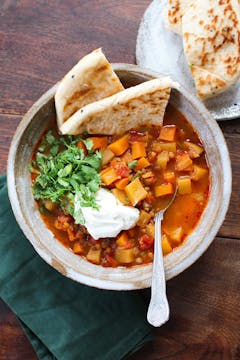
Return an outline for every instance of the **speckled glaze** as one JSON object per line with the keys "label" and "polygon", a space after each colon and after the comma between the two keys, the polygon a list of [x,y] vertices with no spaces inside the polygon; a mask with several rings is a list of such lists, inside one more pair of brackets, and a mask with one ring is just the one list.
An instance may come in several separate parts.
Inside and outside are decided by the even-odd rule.
{"label": "speckled glaze", "polygon": [[[150,286],[152,265],[143,265],[130,268],[106,268],[89,263],[82,258],[74,254],[62,245],[46,227],[43,222],[36,207],[31,190],[31,183],[28,168],[33,150],[41,135],[55,116],[54,96],[57,84],[43,95],[29,110],[20,123],[13,138],[9,154],[8,165],[8,191],[14,214],[22,230],[40,256],[48,263],[64,275],[83,284],[105,289],[118,290],[129,290],[145,288]],[[215,121],[200,101],[189,93],[180,84],[178,89],[173,89],[171,95],[170,102],[187,117],[199,134],[203,142],[207,155],[211,172],[211,188],[209,202],[196,229],[186,240],[183,245],[164,258],[164,265],[167,279],[172,278],[187,268],[196,261],[207,248],[213,240],[225,217],[229,202],[231,191],[231,169],[228,151],[222,132]],[[162,75],[133,65],[125,64],[113,64],[114,69],[125,87],[132,86]]]}

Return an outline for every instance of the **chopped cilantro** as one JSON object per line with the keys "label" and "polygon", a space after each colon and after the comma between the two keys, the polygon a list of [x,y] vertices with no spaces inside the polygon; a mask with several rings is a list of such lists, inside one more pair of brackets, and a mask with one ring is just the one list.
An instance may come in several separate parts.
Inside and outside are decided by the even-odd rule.
{"label": "chopped cilantro", "polygon": [[[81,206],[88,206],[97,209],[98,207],[95,199],[95,195],[101,185],[101,180],[99,172],[102,160],[101,152],[92,150],[93,145],[92,140],[84,140],[77,136],[71,136],[71,135],[55,137],[50,130],[44,138],[36,152],[36,158],[29,166],[30,173],[37,173],[32,189],[35,200],[44,200],[48,199],[59,204],[64,211],[71,214],[74,218],[76,223],[83,223],[83,217],[81,211]],[[84,155],[84,151],[76,146],[79,140],[83,141],[88,151],[88,155]]]}
{"label": "chopped cilantro", "polygon": [[136,160],[134,160],[128,163],[129,170],[130,169],[134,169],[134,168],[137,164],[138,161]]}

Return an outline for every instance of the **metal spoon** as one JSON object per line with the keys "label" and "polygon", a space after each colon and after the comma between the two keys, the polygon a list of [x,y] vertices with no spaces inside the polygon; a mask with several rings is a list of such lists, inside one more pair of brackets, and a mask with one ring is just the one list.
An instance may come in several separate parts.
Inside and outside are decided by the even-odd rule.
{"label": "metal spoon", "polygon": [[156,327],[160,326],[167,322],[169,318],[169,306],[166,294],[166,285],[164,268],[163,261],[163,257],[161,241],[161,224],[163,217],[164,213],[170,206],[173,202],[176,196],[177,192],[177,186],[173,195],[168,203],[165,208],[158,212],[155,216],[155,232],[154,251],[154,255],[152,275],[151,294],[151,298],[150,303],[148,308],[147,319],[150,324]]}

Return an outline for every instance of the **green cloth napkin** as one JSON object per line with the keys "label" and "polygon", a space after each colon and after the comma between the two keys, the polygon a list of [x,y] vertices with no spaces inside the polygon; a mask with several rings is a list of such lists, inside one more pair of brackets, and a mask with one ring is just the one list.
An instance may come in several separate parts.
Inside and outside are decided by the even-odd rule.
{"label": "green cloth napkin", "polygon": [[17,224],[11,209],[7,193],[6,176],[2,175],[0,179],[0,295],[18,317],[39,358],[46,360],[52,359],[65,360],[115,360],[123,358],[136,350],[146,342],[151,340],[151,328],[146,321],[147,305],[141,291],[123,292],[100,290],[82,285],[63,276],[43,261],[23,234]]}

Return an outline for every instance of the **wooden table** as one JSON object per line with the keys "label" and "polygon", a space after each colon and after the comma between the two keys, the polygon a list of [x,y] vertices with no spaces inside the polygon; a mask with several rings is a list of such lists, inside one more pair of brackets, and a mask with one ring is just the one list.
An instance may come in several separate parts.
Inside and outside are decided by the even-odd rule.
{"label": "wooden table", "polygon": [[[137,32],[140,20],[149,1],[145,0],[123,0],[118,2],[110,0],[78,0],[55,0],[51,1],[39,0],[2,0],[0,6],[1,13],[0,30],[0,45],[1,49],[0,70],[0,171],[5,173],[9,145],[14,132],[22,116],[37,98],[56,82],[84,55],[101,46],[111,62],[122,62],[135,63],[135,45]],[[206,253],[192,267],[176,278],[168,282],[168,295],[171,311],[170,321],[160,329],[154,330],[155,337],[153,343],[140,350],[131,360],[154,359],[195,360],[240,359],[240,319],[239,315],[240,293],[240,273],[239,269],[240,245],[240,157],[239,153],[240,135],[240,120],[220,123],[229,147],[233,171],[233,193],[229,210],[226,219],[215,240]],[[0,360],[34,360],[36,356],[14,315],[3,302],[0,302]]]}

